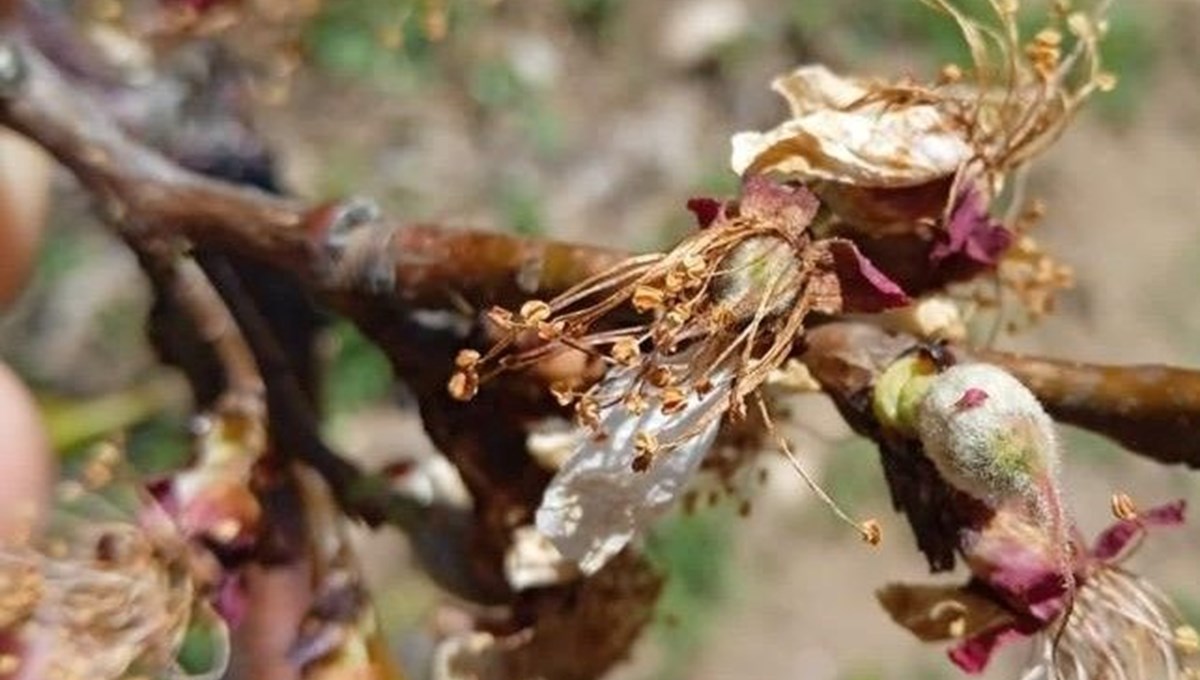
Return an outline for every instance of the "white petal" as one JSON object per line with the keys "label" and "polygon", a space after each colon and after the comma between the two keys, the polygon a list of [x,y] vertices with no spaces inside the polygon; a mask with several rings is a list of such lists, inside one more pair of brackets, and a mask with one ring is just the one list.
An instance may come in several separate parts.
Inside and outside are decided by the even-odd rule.
{"label": "white petal", "polygon": [[822,66],[806,66],[775,80],[772,88],[788,100],[793,118],[767,132],[741,132],[732,137],[731,165],[736,173],[773,171],[789,174],[799,179],[836,181],[863,187],[901,187],[921,184],[952,174],[971,157],[972,150],[954,121],[934,106],[928,104],[904,106],[875,104],[850,108],[869,93],[868,87],[838,76]]}
{"label": "white petal", "polygon": [[[601,411],[601,427],[607,435],[602,441],[585,440],[549,484],[536,515],[536,525],[566,559],[577,562],[581,571],[589,575],[597,571],[638,533],[663,513],[682,492],[714,441],[721,420],[712,412],[729,393],[730,380],[713,378],[716,386],[700,398],[694,394],[683,410],[668,416],[662,414],[658,400],[649,398],[649,407],[640,417],[632,414],[619,404]],[[647,470],[637,473],[633,469],[635,435],[643,431],[654,435],[662,444],[687,438],[679,447],[656,455]],[[605,393],[621,393],[630,381],[630,374],[624,370],[609,377]]]}

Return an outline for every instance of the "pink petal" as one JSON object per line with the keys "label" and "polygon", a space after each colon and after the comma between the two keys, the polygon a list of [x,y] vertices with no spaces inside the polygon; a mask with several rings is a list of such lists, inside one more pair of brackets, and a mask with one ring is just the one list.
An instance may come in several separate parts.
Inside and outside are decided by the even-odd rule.
{"label": "pink petal", "polygon": [[1016,623],[1003,625],[967,639],[949,651],[948,655],[952,662],[965,672],[972,675],[981,673],[985,670],[995,650],[1005,644],[1029,636],[1019,630]]}
{"label": "pink petal", "polygon": [[716,199],[705,197],[696,197],[688,200],[686,205],[688,210],[693,213],[696,218],[700,228],[705,228],[711,225],[720,215],[722,211],[723,203]]}
{"label": "pink petal", "polygon": [[955,403],[955,407],[961,410],[966,410],[975,408],[983,404],[988,398],[988,393],[982,389],[976,388],[969,388],[963,394],[959,400]]}
{"label": "pink petal", "polygon": [[909,304],[912,300],[896,283],[880,270],[860,252],[853,242],[843,239],[828,239],[820,243],[826,244],[833,258],[837,277],[840,283],[844,310],[850,312],[860,312],[871,313]]}
{"label": "pink petal", "polygon": [[1149,527],[1175,526],[1183,523],[1186,506],[1186,500],[1180,500],[1153,508],[1130,520],[1123,520],[1112,525],[1098,536],[1091,551],[1093,557],[1102,561],[1113,561],[1120,557],[1134,539],[1145,533]]}
{"label": "pink petal", "polygon": [[970,268],[995,265],[1012,242],[1012,234],[998,222],[992,219],[987,209],[982,192],[976,186],[969,186],[960,194],[945,230],[940,232],[941,240],[934,247],[930,254],[931,263],[963,266]]}
{"label": "pink petal", "polygon": [[1179,500],[1150,509],[1140,516],[1141,521],[1147,526],[1176,526],[1184,523],[1187,502],[1184,498]]}
{"label": "pink petal", "polygon": [[226,574],[221,580],[215,595],[213,607],[230,628],[236,628],[243,619],[247,611],[249,599],[240,574]]}

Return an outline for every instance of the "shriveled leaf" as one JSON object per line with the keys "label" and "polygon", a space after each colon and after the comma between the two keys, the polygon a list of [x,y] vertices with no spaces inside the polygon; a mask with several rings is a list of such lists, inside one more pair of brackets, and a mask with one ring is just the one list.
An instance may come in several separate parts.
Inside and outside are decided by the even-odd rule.
{"label": "shriveled leaf", "polygon": [[[680,411],[665,416],[658,398],[648,398],[648,409],[636,416],[618,403],[601,410],[600,417],[604,437],[586,439],[550,483],[536,515],[536,526],[568,560],[575,561],[586,576],[596,572],[646,526],[665,512],[683,491],[715,439],[720,420],[713,411],[728,394],[730,383],[727,378],[714,380],[715,387],[702,396],[693,395]],[[634,471],[635,439],[639,433],[651,434],[660,443],[680,442],[677,447],[657,453],[644,470]],[[620,371],[605,379],[611,384],[605,391],[622,395],[634,377],[630,371]]]}

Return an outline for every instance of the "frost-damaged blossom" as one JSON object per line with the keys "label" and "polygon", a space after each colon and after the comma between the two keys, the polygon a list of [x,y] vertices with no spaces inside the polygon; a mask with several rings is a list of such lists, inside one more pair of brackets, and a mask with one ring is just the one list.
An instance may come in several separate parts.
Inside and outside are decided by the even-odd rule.
{"label": "frost-damaged blossom", "polygon": [[958,500],[942,510],[958,517],[957,546],[972,575],[963,587],[891,585],[878,595],[893,619],[926,641],[957,641],[950,658],[968,673],[982,672],[997,646],[1022,637],[1037,637],[1039,652],[1024,678],[1185,678],[1187,655],[1196,652],[1195,631],[1184,624],[1157,590],[1119,565],[1149,528],[1182,523],[1184,506],[1181,501],[1139,514],[1126,496],[1115,497],[1113,507],[1121,522],[1106,530],[1088,550],[1061,502],[1058,448],[1052,422],[1031,392],[1003,370],[984,364],[959,365],[942,371],[921,357],[906,357],[891,365],[874,387],[874,407],[881,423],[896,436],[916,437],[943,480],[959,494]]}
{"label": "frost-damaged blossom", "polygon": [[197,417],[193,423],[194,441],[194,459],[190,466],[153,485],[158,500],[188,537],[202,539],[227,549],[243,548],[249,545],[256,534],[262,510],[250,486],[254,468],[266,449],[266,433],[263,421],[262,404],[255,398],[241,399],[227,397],[211,412]]}
{"label": "frost-damaged blossom", "polygon": [[738,174],[775,173],[810,184],[835,215],[830,229],[875,234],[922,234],[935,225],[947,236],[938,238],[930,264],[932,268],[952,267],[942,279],[962,278],[995,264],[1011,242],[1007,229],[982,218],[1004,190],[1009,177],[1054,141],[1090,94],[1113,87],[1115,78],[1102,70],[1098,46],[1108,26],[1103,16],[1108,2],[1101,0],[1089,11],[1071,11],[1069,3],[1054,3],[1044,27],[1030,39],[1018,27],[1019,2],[989,2],[990,18],[969,15],[947,0],[926,0],[957,23],[973,57],[969,68],[948,64],[937,78],[922,83],[907,78],[890,82],[842,77],[819,65],[804,66],[775,80],[772,87],[788,101],[790,118],[767,132],[743,132],[733,136],[731,164]]}
{"label": "frost-damaged blossom", "polygon": [[[212,593],[206,574],[217,568],[187,542],[171,519],[122,471],[119,449],[105,444],[81,464],[79,478],[62,481],[46,535],[32,544],[0,546],[0,656],[6,670],[0,675],[17,679],[112,680],[131,676],[217,678],[224,674],[228,650],[227,629],[206,601]],[[212,654],[203,668],[183,668],[177,657],[188,632],[202,639],[207,636]]]}
{"label": "frost-damaged blossom", "polygon": [[595,571],[676,498],[706,454],[723,414],[745,415],[747,399],[758,400],[757,390],[772,372],[786,361],[809,313],[876,312],[908,303],[907,295],[845,239],[817,239],[808,229],[819,207],[816,198],[803,186],[747,177],[738,201],[693,200],[689,205],[702,227],[668,253],[634,257],[546,302],[532,299],[515,313],[495,308],[488,319],[503,332],[500,341],[483,356],[472,350],[461,351],[448,389],[456,398],[470,399],[483,381],[501,371],[522,368],[565,351],[582,352],[604,367],[604,377],[589,385],[582,376],[550,387],[563,406],[573,406],[577,423],[590,433],[551,483],[537,517],[537,527],[588,574]]}
{"label": "frost-damaged blossom", "polygon": [[1156,587],[1121,566],[1150,528],[1177,525],[1183,521],[1184,501],[1174,502],[1122,520],[1103,532],[1088,550],[1078,548],[1074,558],[1075,597],[1071,598],[1060,577],[1055,545],[1045,526],[1013,510],[1000,512],[964,535],[964,551],[973,576],[965,586],[921,586],[894,584],[878,592],[879,599],[895,621],[926,641],[953,641],[950,659],[967,673],[982,673],[998,646],[1032,637],[1037,651],[1022,679],[1062,677],[1071,680],[1110,678],[1161,680],[1196,677],[1200,646],[1195,629],[1185,624],[1176,610]]}

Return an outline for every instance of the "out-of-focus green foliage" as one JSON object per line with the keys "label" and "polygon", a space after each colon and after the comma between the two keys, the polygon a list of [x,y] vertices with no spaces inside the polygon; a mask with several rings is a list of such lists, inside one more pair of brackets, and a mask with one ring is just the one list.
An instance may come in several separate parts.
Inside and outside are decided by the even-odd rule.
{"label": "out-of-focus green foliage", "polygon": [[663,650],[663,659],[654,676],[654,680],[679,680],[688,676],[691,668],[690,663],[711,629],[719,604],[726,594],[729,580],[730,558],[733,519],[728,508],[723,506],[686,515],[677,515],[657,526],[647,542],[647,552],[651,560],[667,577],[666,587],[659,603],[655,632]]}
{"label": "out-of-focus green foliage", "polygon": [[380,400],[387,395],[393,381],[389,362],[382,352],[359,333],[348,321],[338,321],[329,330],[329,344],[331,348],[323,386],[323,413],[332,416],[351,412],[366,405]]}

